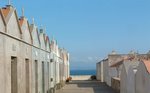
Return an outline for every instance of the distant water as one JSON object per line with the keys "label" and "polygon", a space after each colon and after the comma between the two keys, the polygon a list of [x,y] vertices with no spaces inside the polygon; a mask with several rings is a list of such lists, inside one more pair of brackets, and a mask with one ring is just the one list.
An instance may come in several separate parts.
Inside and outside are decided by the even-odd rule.
{"label": "distant water", "polygon": [[71,70],[70,73],[72,75],[96,75],[96,70]]}

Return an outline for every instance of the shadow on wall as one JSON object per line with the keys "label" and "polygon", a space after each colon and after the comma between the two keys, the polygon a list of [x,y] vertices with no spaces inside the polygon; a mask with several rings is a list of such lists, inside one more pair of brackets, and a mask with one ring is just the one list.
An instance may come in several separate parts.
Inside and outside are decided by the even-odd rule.
{"label": "shadow on wall", "polygon": [[97,80],[93,81],[85,80],[86,81],[80,80],[75,80],[67,84],[78,84],[76,85],[80,88],[92,88],[93,89],[93,93],[117,93],[115,92],[114,91],[111,87],[108,86],[104,83],[96,81]]}

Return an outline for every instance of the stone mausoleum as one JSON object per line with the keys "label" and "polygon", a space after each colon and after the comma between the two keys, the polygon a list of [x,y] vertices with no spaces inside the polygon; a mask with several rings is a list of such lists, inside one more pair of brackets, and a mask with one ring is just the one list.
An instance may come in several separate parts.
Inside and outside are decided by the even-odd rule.
{"label": "stone mausoleum", "polygon": [[1,7],[0,10],[0,93],[54,93],[56,89],[58,89],[64,86],[66,80],[69,76],[69,53],[64,48],[60,48],[57,43],[55,39],[50,39],[45,33],[45,29],[37,27],[34,22],[31,25],[23,14],[19,19],[16,9],[11,5],[6,5],[5,7]]}

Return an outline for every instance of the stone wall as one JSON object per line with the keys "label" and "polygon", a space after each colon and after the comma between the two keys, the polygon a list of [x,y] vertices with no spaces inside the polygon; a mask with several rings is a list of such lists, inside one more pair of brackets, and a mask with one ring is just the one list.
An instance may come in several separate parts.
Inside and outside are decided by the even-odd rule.
{"label": "stone wall", "polygon": [[120,93],[120,79],[118,78],[113,77],[112,79],[111,77],[111,85],[112,83],[111,87],[118,93]]}

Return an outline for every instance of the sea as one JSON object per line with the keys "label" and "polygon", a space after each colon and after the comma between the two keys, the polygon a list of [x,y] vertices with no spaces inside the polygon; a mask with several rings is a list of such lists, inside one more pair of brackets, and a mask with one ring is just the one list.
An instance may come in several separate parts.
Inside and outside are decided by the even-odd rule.
{"label": "sea", "polygon": [[70,73],[72,75],[96,75],[96,70],[71,70]]}

